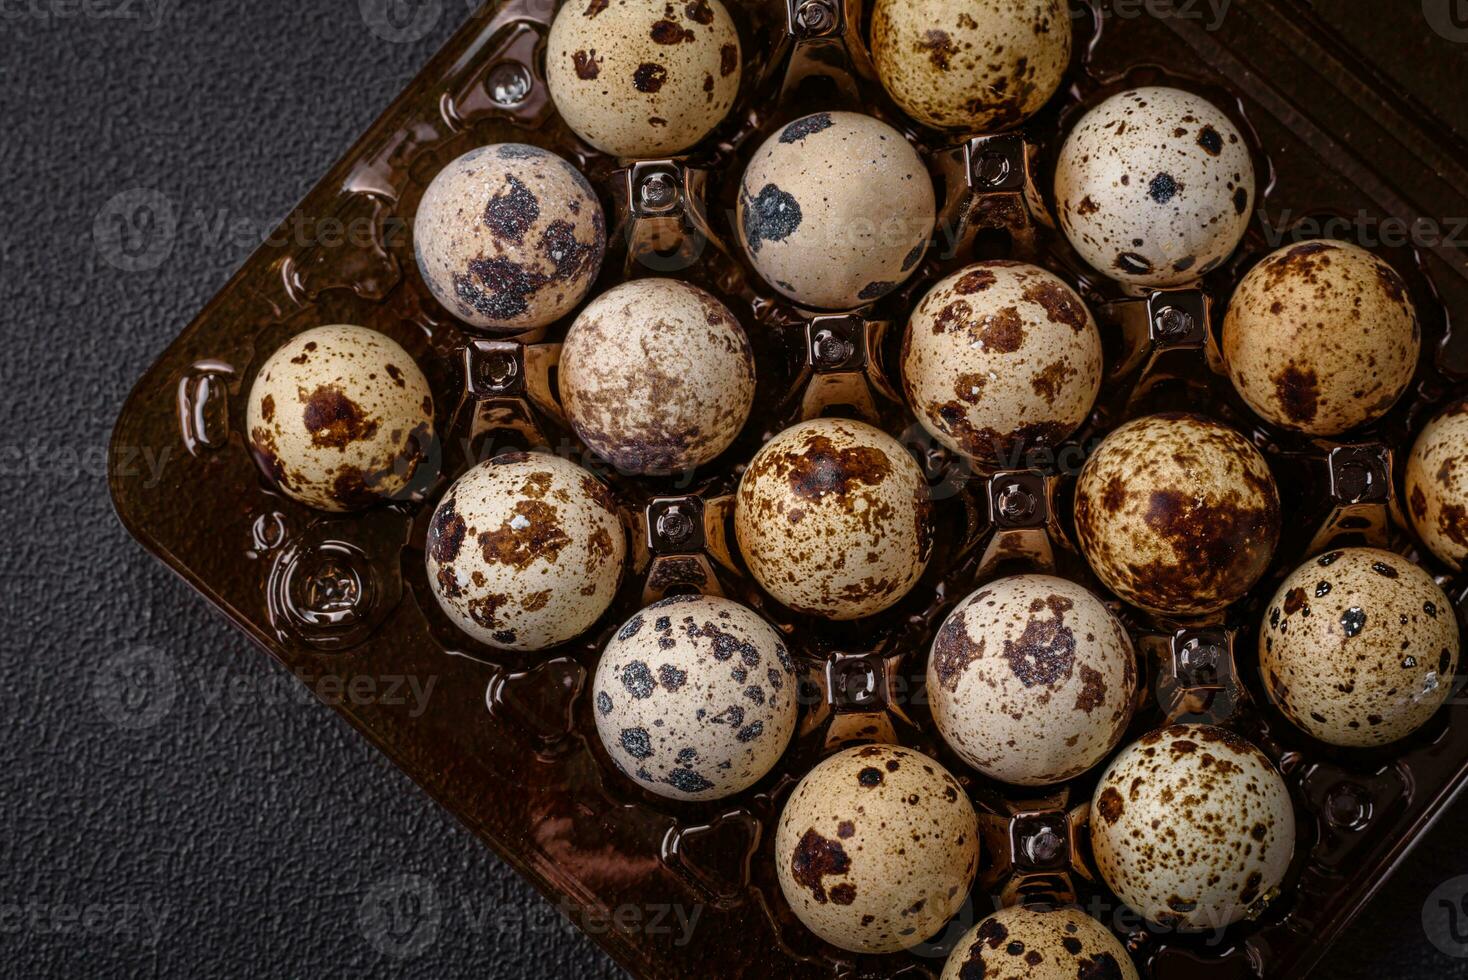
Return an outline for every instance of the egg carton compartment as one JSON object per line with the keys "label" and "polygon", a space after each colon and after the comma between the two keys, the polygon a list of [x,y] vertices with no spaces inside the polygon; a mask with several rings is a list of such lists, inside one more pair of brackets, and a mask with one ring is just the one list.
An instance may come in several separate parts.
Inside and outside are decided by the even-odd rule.
{"label": "egg carton compartment", "polygon": [[[267,245],[257,252],[136,385],[116,426],[111,491],[128,530],[287,668],[338,678],[410,674],[439,678],[430,710],[414,718],[403,705],[342,699],[332,707],[552,900],[558,902],[634,975],[937,976],[959,935],[998,906],[1041,894],[1076,900],[1118,931],[1145,977],[1303,977],[1468,777],[1468,705],[1457,691],[1426,727],[1388,748],[1345,750],[1314,741],[1282,716],[1258,674],[1258,631],[1277,587],[1302,560],[1333,548],[1366,543],[1399,552],[1431,571],[1464,616],[1468,584],[1419,547],[1403,512],[1405,456],[1428,417],[1466,389],[1468,344],[1449,314],[1468,309],[1468,273],[1453,247],[1378,249],[1404,277],[1423,324],[1425,348],[1409,394],[1383,418],[1340,441],[1304,438],[1262,423],[1220,371],[1220,321],[1238,281],[1285,236],[1256,214],[1238,251],[1190,287],[1125,292],[1090,269],[1054,227],[1052,186],[1061,139],[1085,110],[1125,87],[1159,82],[1207,95],[1242,130],[1256,161],[1261,215],[1304,223],[1372,210],[1384,216],[1468,214],[1463,146],[1417,106],[1369,73],[1304,2],[1238,0],[1216,29],[1190,17],[1126,17],[1103,2],[1074,5],[1075,49],[1062,91],[1019,129],[957,141],[911,122],[874,79],[860,3],[838,0],[726,0],[746,54],[742,85],[727,120],[690,153],[671,159],[615,159],[591,150],[557,116],[545,86],[544,50],[553,4],[511,0],[485,4],[297,208],[299,215],[364,222],[375,231],[369,246]],[[1127,916],[1098,879],[1085,830],[1092,791],[1103,768],[1043,791],[1001,785],[974,774],[936,732],[923,686],[927,655],[940,622],[973,589],[1004,574],[1040,569],[1102,594],[1134,635],[1143,689],[1125,744],[1164,723],[1207,721],[1241,733],[1264,749],[1285,776],[1297,815],[1296,857],[1278,897],[1255,919],[1203,937],[1170,933]],[[570,314],[546,329],[508,338],[469,329],[433,298],[416,268],[411,224],[430,180],[465,151],[503,141],[532,143],[560,154],[588,176],[607,212],[609,251],[589,298],[629,279],[668,275],[702,285],[736,312],[753,344],[760,380],[752,417],[730,449],[688,477],[629,477],[589,456],[566,425],[556,369]],[[932,755],[957,775],[979,811],[983,844],[978,884],[951,927],[909,953],[858,957],[822,943],[793,917],[776,881],[773,839],[781,808],[802,776],[837,746],[894,742]],[[651,795],[621,774],[597,739],[590,688],[600,652],[620,624],[655,598],[689,591],[729,596],[762,613],[788,641],[800,674],[800,728],[778,767],[747,791],[715,803],[677,803]],[[1225,613],[1183,620],[1149,616],[1106,593],[1075,546],[1076,472],[1100,438],[1128,420],[1169,409],[1200,412],[1233,426],[1266,456],[1280,490],[1285,529],[1265,577]],[[1015,258],[1046,266],[1082,294],[1103,328],[1106,375],[1094,412],[1060,448],[976,469],[923,435],[898,388],[896,366],[909,312],[937,281],[975,259]],[[935,553],[918,585],[891,610],[853,623],[824,622],[785,610],[754,585],[733,535],[732,497],[748,459],[789,423],[825,414],[865,419],[912,446],[933,490]],[[589,467],[611,485],[629,537],[627,568],[611,610],[578,639],[541,654],[511,654],[477,643],[454,626],[436,603],[424,555],[434,503],[473,462],[518,449],[545,449]],[[765,138],[808,113],[846,108],[874,115],[909,137],[936,182],[941,241],[909,280],[885,297],[847,312],[804,311],[765,286],[744,260],[735,223],[739,176]],[[292,502],[264,478],[248,450],[245,398],[265,358],[305,328],[353,323],[390,335],[418,362],[433,393],[437,434],[401,499],[361,514],[329,515]],[[701,907],[695,939],[614,926],[617,908]],[[121,446],[183,447],[182,459],[156,487],[128,474]]]}

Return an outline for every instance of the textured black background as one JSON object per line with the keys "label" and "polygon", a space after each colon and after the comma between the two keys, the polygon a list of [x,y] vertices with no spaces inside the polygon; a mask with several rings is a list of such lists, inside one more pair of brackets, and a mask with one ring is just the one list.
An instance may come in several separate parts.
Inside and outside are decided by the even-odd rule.
{"label": "textured black background", "polygon": [[[0,0],[0,324],[0,514],[3,531],[0,810],[0,971],[7,975],[330,976],[618,976],[618,970],[512,873],[349,731],[330,710],[296,696],[294,683],[125,536],[106,498],[101,450],[130,384],[461,21],[469,0],[405,0],[405,11],[424,10],[423,30],[394,41],[369,28],[360,8],[387,7],[382,0],[71,0]],[[1425,936],[1422,909],[1437,886],[1468,871],[1460,834],[1468,803],[1459,803],[1416,851],[1321,970],[1328,978],[1468,977],[1468,961],[1440,954]],[[1428,32],[1418,0],[1316,0],[1389,73],[1462,132],[1468,131],[1462,78],[1467,50]],[[139,188],[164,193],[179,211],[179,232],[158,268],[121,272],[96,248],[94,224],[113,220],[116,196]],[[115,672],[121,658],[164,664],[174,678],[172,701],[143,700],[108,711],[98,685]],[[405,937],[360,924],[378,896],[407,893],[429,896],[427,926]]]}

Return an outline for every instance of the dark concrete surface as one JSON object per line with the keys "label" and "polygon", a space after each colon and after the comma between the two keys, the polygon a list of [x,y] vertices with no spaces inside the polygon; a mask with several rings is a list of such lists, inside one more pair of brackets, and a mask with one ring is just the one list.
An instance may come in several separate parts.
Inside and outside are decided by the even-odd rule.
{"label": "dark concrete surface", "polygon": [[[112,421],[131,383],[248,255],[252,244],[291,207],[408,80],[464,15],[466,0],[396,0],[405,12],[438,10],[414,40],[386,40],[361,14],[383,0],[0,0],[0,316],[6,348],[0,359],[0,493],[4,675],[0,713],[0,972],[7,976],[588,977],[620,975],[593,945],[323,707],[306,701],[288,678],[126,537],[107,501],[101,456]],[[1468,960],[1449,957],[1430,941],[1423,920],[1450,950],[1443,898],[1458,900],[1468,888],[1468,854],[1459,842],[1468,804],[1461,801],[1412,855],[1320,972],[1335,979],[1468,977]],[[1378,37],[1391,75],[1463,127],[1462,46],[1435,35],[1426,40],[1417,0],[1377,4],[1318,2],[1366,43]],[[115,218],[117,195],[138,189],[162,192],[181,218],[174,247],[158,267],[122,272],[98,253],[93,228]],[[175,696],[165,704],[116,702],[99,682],[123,660],[162,660],[176,670]],[[382,911],[395,911],[397,927],[382,928]]]}

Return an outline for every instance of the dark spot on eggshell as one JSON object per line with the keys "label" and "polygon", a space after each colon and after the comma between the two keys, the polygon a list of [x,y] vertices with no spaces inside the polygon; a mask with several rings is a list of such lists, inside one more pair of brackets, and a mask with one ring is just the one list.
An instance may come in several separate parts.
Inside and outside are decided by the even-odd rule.
{"label": "dark spot on eggshell", "polygon": [[1155,203],[1164,204],[1171,202],[1181,190],[1181,186],[1172,175],[1165,173],[1158,173],[1149,184],[1148,194]]}
{"label": "dark spot on eggshell", "polygon": [[1140,254],[1129,252],[1117,254],[1114,264],[1117,269],[1125,273],[1133,275],[1149,275],[1155,270],[1150,260]]}
{"label": "dark spot on eggshell", "polygon": [[978,332],[978,338],[987,350],[999,353],[1012,353],[1020,349],[1025,341],[1024,322],[1016,307],[1008,306],[980,319],[981,326]]}
{"label": "dark spot on eggshell", "polygon": [[659,45],[675,45],[696,40],[692,30],[685,29],[675,22],[668,20],[659,20],[653,24],[650,33],[652,40]]}
{"label": "dark spot on eggshell", "polygon": [[628,692],[635,698],[641,700],[651,696],[657,685],[652,673],[647,664],[641,661],[632,661],[623,668],[621,680]]}
{"label": "dark spot on eggshell", "polygon": [[267,393],[262,399],[260,405],[260,411],[262,420],[266,422],[270,422],[274,420],[275,404],[273,396]]}
{"label": "dark spot on eggshell", "polygon": [[706,791],[713,788],[714,784],[703,776],[688,768],[684,767],[672,770],[666,778],[665,782],[682,792],[692,794]]}
{"label": "dark spot on eggshell", "polygon": [[889,281],[877,281],[867,284],[858,294],[858,299],[866,301],[876,300],[892,291],[899,284]]}
{"label": "dark spot on eggshell", "polygon": [[800,226],[803,218],[801,207],[794,197],[770,182],[762,188],[757,197],[751,198],[746,194],[743,203],[743,228],[750,250],[757,254],[766,241],[782,242],[789,238]]}
{"label": "dark spot on eggshell", "polygon": [[739,53],[736,45],[731,43],[722,45],[720,50],[721,60],[720,72],[722,77],[727,77],[737,71],[739,60]]}
{"label": "dark spot on eggshell", "polygon": [[1340,624],[1345,636],[1349,638],[1359,635],[1364,628],[1367,620],[1366,612],[1359,607],[1353,606],[1344,611],[1340,618]]}
{"label": "dark spot on eggshell", "polygon": [[858,782],[864,787],[874,787],[882,784],[884,780],[883,772],[875,767],[864,767],[858,774]]}
{"label": "dark spot on eggshell", "polygon": [[670,692],[675,692],[686,682],[687,676],[686,672],[670,664],[664,664],[659,667],[658,677],[663,687]]}
{"label": "dark spot on eggshell", "polygon": [[1089,714],[1096,708],[1105,703],[1106,687],[1103,675],[1098,671],[1088,665],[1083,664],[1080,668],[1082,684],[1075,703],[1076,709]]}
{"label": "dark spot on eggshell", "polygon": [[644,93],[651,94],[660,91],[668,76],[668,72],[665,66],[651,62],[643,62],[633,73],[633,83],[637,90]]}
{"label": "dark spot on eggshell", "polygon": [[621,730],[619,741],[623,749],[635,759],[643,760],[653,756],[653,750],[650,736],[646,729],[639,727]]}
{"label": "dark spot on eggshell", "polygon": [[584,12],[584,16],[589,19],[594,18],[608,7],[610,0],[591,0]]}
{"label": "dark spot on eggshell", "polygon": [[1024,299],[1040,306],[1045,310],[1048,318],[1053,323],[1066,325],[1079,334],[1088,326],[1089,316],[1084,306],[1072,291],[1053,281],[1045,279],[1028,285],[1022,295]]}
{"label": "dark spot on eggshell", "polygon": [[800,142],[808,137],[824,131],[833,126],[833,121],[830,113],[823,112],[810,115],[789,124],[782,131],[779,137],[779,142],[786,145]]}
{"label": "dark spot on eggshell", "polygon": [[371,418],[337,385],[321,385],[309,394],[302,390],[299,398],[304,404],[302,420],[314,447],[344,449],[355,441],[373,439],[379,428],[379,422]]}
{"label": "dark spot on eggshell", "polygon": [[945,31],[938,29],[928,29],[921,40],[917,42],[918,49],[926,52],[932,65],[939,71],[945,72],[949,70],[952,56],[958,53],[958,49],[950,35]]}
{"label": "dark spot on eggshell", "polygon": [[1113,787],[1107,787],[1100,795],[1097,802],[1097,807],[1101,817],[1111,824],[1116,823],[1120,818],[1124,810],[1124,801],[1119,791]]}
{"label": "dark spot on eggshell", "polygon": [[685,4],[684,9],[685,15],[691,20],[701,25],[706,26],[712,23],[715,17],[715,13],[707,0],[694,0]]}
{"label": "dark spot on eggshell", "polygon": [[837,905],[848,906],[854,903],[857,893],[854,884],[843,882],[831,888],[830,893],[830,899],[832,903]]}
{"label": "dark spot on eggshell", "polygon": [[431,557],[441,564],[446,564],[455,560],[459,553],[467,530],[465,522],[455,509],[455,500],[450,496],[444,500],[435,514],[429,528],[427,544]]}
{"label": "dark spot on eggshell", "polygon": [[1247,209],[1249,200],[1249,196],[1248,192],[1245,188],[1241,187],[1235,190],[1232,198],[1236,214],[1243,215]]}
{"label": "dark spot on eggshell", "polygon": [[1371,567],[1374,573],[1389,579],[1395,579],[1399,578],[1399,572],[1390,565],[1384,562],[1378,561],[1373,563]]}
{"label": "dark spot on eggshell", "polygon": [[828,898],[824,883],[824,877],[846,875],[850,869],[850,860],[841,844],[823,837],[812,828],[807,830],[795,847],[790,864],[793,879],[800,885],[810,891],[813,898],[818,904],[827,904]]}
{"label": "dark spot on eggshell", "polygon": [[958,614],[949,618],[941,628],[935,640],[932,653],[934,672],[941,686],[952,693],[956,691],[960,680],[968,665],[981,658],[984,654],[985,640],[982,636],[976,641],[971,639],[964,617]]}
{"label": "dark spot on eggshell", "polygon": [[984,290],[994,285],[997,280],[995,273],[989,269],[976,269],[965,274],[955,283],[953,288],[955,292],[961,295],[971,295]]}
{"label": "dark spot on eggshell", "polygon": [[518,245],[522,243],[524,234],[540,216],[541,211],[538,199],[525,184],[512,174],[506,174],[507,189],[491,197],[483,214],[482,221],[496,238]]}
{"label": "dark spot on eggshell", "polygon": [[1207,125],[1200,130],[1196,141],[1210,156],[1219,156],[1223,148],[1222,137],[1213,126]]}
{"label": "dark spot on eggshell", "polygon": [[560,553],[572,541],[560,524],[558,509],[540,500],[520,500],[513,506],[513,516],[503,521],[497,529],[480,533],[477,538],[485,564],[500,564],[523,570],[536,560],[543,560],[553,564],[558,560]]}
{"label": "dark spot on eggshell", "polygon": [[1013,674],[1027,688],[1038,686],[1048,687],[1060,680],[1071,676],[1074,668],[1076,643],[1072,630],[1064,624],[1064,615],[1071,607],[1071,600],[1052,595],[1047,601],[1053,615],[1042,620],[1032,615],[1018,641],[1005,639],[1003,654]]}
{"label": "dark spot on eggshell", "polygon": [[1307,597],[1304,588],[1293,588],[1287,594],[1283,606],[1283,610],[1286,616],[1294,615],[1307,605]]}
{"label": "dark spot on eggshell", "polygon": [[602,59],[597,57],[595,49],[587,51],[583,50],[574,52],[572,56],[575,73],[581,80],[594,80],[599,76]]}
{"label": "dark spot on eggshell", "polygon": [[[879,486],[892,475],[891,464],[885,453],[874,447],[857,445],[838,448],[827,435],[813,434],[806,439],[800,452],[787,454],[778,461],[786,476],[791,490],[798,498],[818,502],[829,494],[841,498],[849,497],[857,486]],[[844,505],[850,509],[852,502],[847,500]]]}

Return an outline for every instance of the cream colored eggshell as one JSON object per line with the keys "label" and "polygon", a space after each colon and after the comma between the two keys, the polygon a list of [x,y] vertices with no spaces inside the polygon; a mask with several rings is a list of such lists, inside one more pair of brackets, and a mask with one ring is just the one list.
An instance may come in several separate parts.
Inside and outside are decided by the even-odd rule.
{"label": "cream colored eggshell", "polygon": [[1205,99],[1182,90],[1160,87],[1146,87],[1118,93],[1088,112],[1068,135],[1056,167],[1056,199],[1062,230],[1082,257],[1097,270],[1120,282],[1145,287],[1175,286],[1191,281],[1221,264],[1236,249],[1251,219],[1255,190],[1255,173],[1248,144],[1228,117]]}
{"label": "cream colored eggshell", "polygon": [[1132,980],[1140,980],[1137,971],[1123,944],[1101,924],[1079,909],[1014,906],[1000,910],[978,924],[958,942],[946,963],[940,980]]}
{"label": "cream colored eggshell", "polygon": [[1334,241],[1311,241],[1282,248],[1261,261],[1243,278],[1230,303],[1223,327],[1223,352],[1229,375],[1240,396],[1263,418],[1282,427],[1318,436],[1335,436],[1381,417],[1400,398],[1415,373],[1421,348],[1421,331],[1405,282],[1386,262],[1356,245]]}
{"label": "cream colored eggshell", "polygon": [[1267,463],[1258,450],[1233,429],[1199,415],[1161,414],[1131,421],[1109,435],[1084,466],[1076,488],[1075,515],[1078,542],[1098,578],[1122,599],[1147,611],[1179,615],[1201,615],[1218,611],[1241,598],[1260,579],[1272,559],[1281,529],[1280,497]]}
{"label": "cream colored eggshell", "polygon": [[741,73],[740,41],[734,24],[721,0],[569,0],[560,9],[546,42],[546,76],[552,98],[561,117],[579,136],[602,151],[618,157],[658,157],[681,153],[700,141],[725,117],[738,95]]}
{"label": "cream colored eggshell", "polygon": [[1060,86],[1069,63],[1072,39],[1069,7],[1064,0],[877,0],[872,11],[872,53],[879,78],[900,107],[917,121],[936,128],[978,133],[1010,129],[1040,109]]}
{"label": "cream colored eggshell", "polygon": [[1407,463],[1406,478],[1407,501],[1415,528],[1433,554],[1457,571],[1468,567],[1468,398],[1456,403],[1431,421],[1416,441]]}
{"label": "cream colored eggshell", "polygon": [[780,817],[774,848],[780,886],[795,915],[816,935],[837,947],[856,952],[885,953],[913,947],[933,936],[965,902],[978,867],[979,845],[977,815],[959,783],[937,762],[915,751],[892,745],[869,745],[845,750],[821,762],[803,778],[790,797]]}
{"label": "cream colored eggshell", "polygon": [[498,144],[473,150],[450,163],[432,180],[419,206],[413,233],[418,267],[435,298],[468,325],[511,333],[545,326],[569,313],[584,297],[599,273],[606,249],[605,217],[599,199],[583,175],[562,158],[541,148],[519,144]]}
{"label": "cream colored eggshell", "polygon": [[1459,631],[1452,605],[1427,572],[1398,555],[1376,549],[1354,548],[1331,552],[1306,562],[1286,579],[1268,607],[1259,640],[1260,671],[1272,699],[1295,725],[1324,742],[1349,747],[1382,746],[1407,736],[1429,721],[1451,691],[1460,649]]}
{"label": "cream colored eggshell", "polygon": [[753,576],[768,593],[794,611],[845,621],[875,614],[895,604],[913,587],[926,567],[932,548],[930,495],[922,471],[901,444],[887,434],[864,423],[824,417],[801,423],[777,435],[760,450],[744,473],[736,496],[735,527],[740,550]]}
{"label": "cream colored eggshell", "polygon": [[357,510],[398,494],[409,486],[433,443],[434,404],[428,383],[412,357],[392,339],[374,330],[347,325],[317,327],[296,336],[272,354],[260,368],[249,393],[246,424],[252,452],[262,469],[287,496],[313,507],[334,512]]}
{"label": "cream colored eggshell", "polygon": [[1103,363],[1100,334],[1086,304],[1060,278],[1034,265],[990,260],[970,266],[938,282],[914,309],[902,349],[902,377],[908,400],[923,427],[948,448],[977,459],[1009,459],[1018,451],[1055,447],[1084,422],[1101,387]]}
{"label": "cream colored eggshell", "polygon": [[481,463],[467,472],[450,488],[433,515],[426,543],[427,574],[442,609],[461,630],[482,643],[505,650],[537,651],[565,642],[585,631],[606,611],[617,589],[626,553],[625,533],[609,490],[589,473],[569,461],[543,453],[509,453]]}
{"label": "cream colored eggshell", "polygon": [[593,687],[596,722],[601,741],[617,766],[643,787],[662,796],[686,800],[716,800],[739,792],[765,776],[780,758],[794,733],[797,717],[797,681],[794,662],[779,634],[752,610],[724,598],[686,595],[668,598],[646,608],[627,621],[608,644],[599,661]]}
{"label": "cream colored eggshell", "polygon": [[696,286],[669,279],[640,279],[618,285],[589,304],[575,321],[564,343],[560,364],[560,387],[566,413],[579,437],[597,454],[627,474],[667,474],[685,471],[713,460],[734,441],[747,419],[756,393],[755,363],[749,341],[738,321],[720,301]]}
{"label": "cream colored eggshell", "polygon": [[993,779],[1017,785],[1044,786],[1073,778],[1100,762],[1122,740],[1134,709],[1138,686],[1136,656],[1128,633],[1102,602],[1083,587],[1051,575],[1021,575],[990,582],[955,607],[936,635],[927,668],[927,690],[934,721],[947,743],[971,766]]}
{"label": "cream colored eggshell", "polygon": [[1093,853],[1102,879],[1127,905],[1152,923],[1181,932],[1213,931],[1262,912],[1276,895],[1294,854],[1295,818],[1288,787],[1269,759],[1253,745],[1228,730],[1204,725],[1180,725],[1153,732],[1122,751],[1104,774],[1094,793],[1090,822]]}
{"label": "cream colored eggshell", "polygon": [[745,171],[739,195],[737,222],[744,251],[760,276],[786,297],[809,308],[850,310],[882,298],[907,279],[922,259],[936,220],[934,185],[920,156],[897,130],[869,116],[848,112],[822,112],[794,121],[762,144]]}

